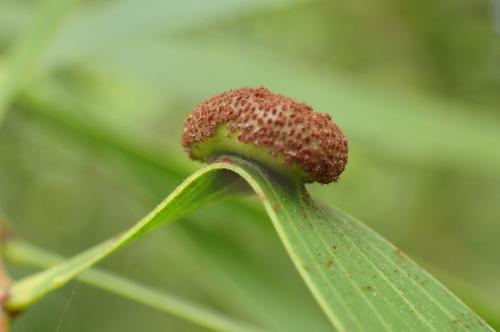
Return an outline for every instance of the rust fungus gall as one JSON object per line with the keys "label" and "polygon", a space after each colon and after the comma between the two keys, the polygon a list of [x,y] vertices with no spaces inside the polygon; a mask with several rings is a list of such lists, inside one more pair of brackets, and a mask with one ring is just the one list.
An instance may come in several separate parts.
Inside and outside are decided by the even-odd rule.
{"label": "rust fungus gall", "polygon": [[224,153],[235,154],[258,161],[269,167],[296,177],[304,182],[318,182],[324,184],[337,181],[347,162],[347,141],[341,130],[332,121],[330,115],[314,112],[309,105],[297,102],[291,98],[273,92],[263,87],[258,88],[242,88],[218,94],[199,104],[186,120],[183,136],[183,145],[192,159],[206,161]]}

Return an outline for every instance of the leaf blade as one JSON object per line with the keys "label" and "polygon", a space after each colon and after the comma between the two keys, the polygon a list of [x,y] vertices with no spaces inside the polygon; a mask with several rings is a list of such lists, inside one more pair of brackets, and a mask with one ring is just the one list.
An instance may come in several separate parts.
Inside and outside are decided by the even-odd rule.
{"label": "leaf blade", "polygon": [[[259,185],[253,189],[258,192],[258,187],[264,188],[263,193],[267,198],[263,203],[294,263],[325,312],[337,329],[344,331],[377,331],[381,330],[394,331],[418,331],[493,330],[436,280],[413,262],[387,241],[353,218],[338,211],[331,212],[316,205],[302,187],[272,185],[273,180],[261,181],[268,176],[252,163],[243,161],[242,167],[253,176],[245,179],[250,183],[256,179]],[[363,240],[367,240],[371,250],[375,247],[382,248],[387,254],[367,258],[366,248],[362,249]],[[406,264],[398,268],[406,273],[396,272],[397,278],[392,275],[393,269],[402,258]],[[417,275],[425,280],[425,288],[409,276]],[[332,275],[332,264],[338,265],[337,275]],[[272,205],[277,203],[281,206],[277,210]],[[386,260],[385,265],[380,260],[381,256]],[[340,248],[344,249],[344,253],[337,253]],[[400,285],[407,289],[400,290]],[[379,259],[376,265],[375,258]],[[372,273],[377,275],[374,279]]]}
{"label": "leaf blade", "polygon": [[[35,291],[35,300],[83,272],[82,265],[87,268],[105,258],[120,247],[145,234],[147,230],[163,221],[172,219],[204,203],[197,200],[209,192],[213,192],[210,201],[223,197],[229,187],[213,181],[217,175],[229,176],[223,170],[229,170],[239,175],[250,185],[262,202],[293,262],[309,288],[335,328],[341,331],[375,331],[379,330],[396,331],[453,331],[458,330],[493,331],[489,326],[443,286],[393,246],[358,221],[338,211],[329,210],[314,203],[308,195],[303,185],[278,175],[254,163],[232,156],[231,163],[215,163],[207,166],[189,178],[161,204],[146,217],[119,238],[110,240],[75,257],[56,267],[14,284],[11,292],[12,297],[6,307],[10,309],[19,309],[30,304],[22,295]],[[61,273],[64,278],[54,278],[54,273]],[[175,199],[180,199],[179,203],[173,203]]]}

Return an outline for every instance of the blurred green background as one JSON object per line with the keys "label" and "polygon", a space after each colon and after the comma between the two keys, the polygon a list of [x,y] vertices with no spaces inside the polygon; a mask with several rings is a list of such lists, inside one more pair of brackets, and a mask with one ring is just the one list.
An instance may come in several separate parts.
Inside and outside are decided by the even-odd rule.
{"label": "blurred green background", "polygon": [[[127,228],[152,208],[199,165],[189,161],[179,144],[184,119],[197,103],[215,93],[233,88],[262,85],[310,104],[318,111],[330,113],[350,140],[350,163],[338,184],[327,186],[309,185],[312,195],[361,219],[424,266],[497,329],[500,325],[500,0],[354,0],[304,1],[254,0],[114,0],[70,1],[0,0],[0,115],[6,113],[0,127],[0,204],[20,237],[68,257]],[[225,202],[206,208],[177,223],[162,228],[101,264],[111,271],[169,291],[234,316],[283,331],[318,330],[327,323],[287,257],[264,212],[243,212],[235,202]],[[16,321],[13,331],[203,331],[198,326],[75,282],[38,303]],[[10,266],[12,273],[17,277],[34,270]],[[248,197],[248,203],[258,205],[258,201]]]}

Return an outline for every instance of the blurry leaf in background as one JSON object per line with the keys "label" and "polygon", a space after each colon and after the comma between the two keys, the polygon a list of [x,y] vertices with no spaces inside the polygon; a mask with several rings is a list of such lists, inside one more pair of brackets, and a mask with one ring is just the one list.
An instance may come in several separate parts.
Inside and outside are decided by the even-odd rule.
{"label": "blurry leaf in background", "polygon": [[33,75],[33,71],[37,71],[38,58],[46,47],[47,41],[56,29],[67,10],[75,0],[47,0],[40,5],[39,11],[27,33],[14,45],[8,56],[8,61],[6,65],[6,71],[0,78],[0,122],[1,124],[6,109],[12,97],[25,83],[29,77]]}
{"label": "blurry leaf in background", "polygon": [[[246,325],[242,322],[237,321],[221,315],[207,308],[191,303],[166,292],[161,290],[151,288],[126,279],[105,271],[96,269],[91,269],[79,276],[78,279],[91,285],[130,299],[164,312],[192,322],[201,326],[218,331],[255,331],[259,329]],[[6,250],[6,254],[10,259],[18,264],[23,264],[35,266],[41,268],[47,268],[62,261],[62,258],[51,253],[18,240],[11,240]]]}
{"label": "blurry leaf in background", "polygon": [[47,56],[49,67],[66,61],[84,60],[90,54],[100,53],[118,49],[124,46],[132,46],[137,42],[154,36],[159,37],[175,29],[202,25],[210,22],[215,19],[222,19],[250,13],[255,11],[291,5],[299,1],[271,0],[241,0],[237,1],[225,0],[212,1],[208,4],[203,0],[173,1],[151,0],[138,1],[132,0],[113,1],[97,6],[87,6],[83,8],[80,14],[67,24],[54,44]]}

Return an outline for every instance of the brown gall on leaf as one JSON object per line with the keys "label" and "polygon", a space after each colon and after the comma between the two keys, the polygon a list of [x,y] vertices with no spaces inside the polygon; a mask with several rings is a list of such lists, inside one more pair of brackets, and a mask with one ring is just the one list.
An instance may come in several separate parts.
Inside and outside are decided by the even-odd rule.
{"label": "brown gall on leaf", "polygon": [[[348,149],[347,140],[340,129],[332,121],[330,115],[316,112],[307,104],[297,102],[291,98],[272,92],[265,87],[258,88],[242,88],[218,94],[199,104],[185,122],[183,137],[183,146],[193,159],[207,161],[210,157],[207,152],[193,153],[196,145],[216,136],[220,127],[225,127],[227,134],[221,138],[226,140],[236,139],[241,143],[260,148],[265,148],[270,157],[278,158],[282,164],[288,168],[298,166],[305,174],[301,180],[305,182],[317,182],[325,184],[336,181],[345,168]],[[217,151],[237,153],[239,151]],[[214,141],[220,143],[220,139]]]}

